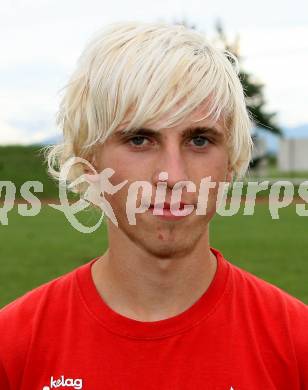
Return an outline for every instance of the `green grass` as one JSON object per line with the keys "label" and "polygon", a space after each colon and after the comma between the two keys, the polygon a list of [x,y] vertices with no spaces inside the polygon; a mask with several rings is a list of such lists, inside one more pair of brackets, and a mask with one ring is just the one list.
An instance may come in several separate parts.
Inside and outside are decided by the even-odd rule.
{"label": "green grass", "polygon": [[[38,199],[59,199],[59,193],[58,184],[47,172],[47,165],[44,159],[43,151],[43,147],[39,145],[24,146],[18,145],[11,146],[0,146],[0,181],[9,181],[13,182],[16,188],[15,199],[23,199],[20,193],[20,189],[23,184],[28,181],[37,181],[43,184],[43,192],[35,192],[32,187],[30,190]],[[78,195],[68,191],[68,200],[78,200]],[[5,191],[1,192],[1,186],[0,188],[0,203],[4,196]]]}
{"label": "green grass", "polygon": [[304,180],[308,180],[308,171],[298,171],[282,172],[276,167],[269,167],[267,174],[267,177],[274,178],[279,178],[279,179],[283,177],[285,179],[300,178]]}
{"label": "green grass", "polygon": [[[40,214],[34,217],[23,217],[18,215],[16,207],[8,213],[9,226],[0,226],[0,307],[29,290],[77,267],[104,252],[107,246],[106,226],[102,225],[100,229],[91,234],[82,234],[72,228],[63,214],[47,206],[43,206]],[[287,291],[308,304],[308,237],[307,218],[297,216],[294,204],[280,211],[280,220],[272,220],[266,204],[257,204],[255,216],[244,216],[240,214],[232,217],[222,217],[217,215],[211,223],[211,245],[221,250],[228,260],[273,283]],[[99,216],[94,212],[85,212],[82,216],[82,222],[89,224],[94,224]]]}
{"label": "green grass", "polygon": [[[36,217],[23,217],[18,214],[16,207],[8,213],[8,226],[0,226],[1,243],[0,248],[0,307],[29,290],[60,275],[65,273],[101,254],[107,245],[106,227],[104,223],[94,234],[82,234],[73,228],[62,213],[47,206],[43,206],[41,211]],[[94,225],[97,220],[97,215],[92,211],[83,212],[82,220],[85,224]]]}
{"label": "green grass", "polygon": [[27,181],[40,181],[43,185],[44,193],[37,193],[36,196],[40,198],[58,198],[58,189],[56,183],[48,176],[46,164],[44,163],[43,154],[40,152],[41,146],[0,146],[0,181],[12,181],[15,185],[17,189],[16,198],[20,197],[19,191],[22,184]]}
{"label": "green grass", "polygon": [[279,211],[279,219],[273,220],[269,212],[267,204],[257,204],[254,216],[244,216],[240,213],[231,217],[223,217],[216,215],[211,226],[211,245],[221,250],[227,259],[237,265],[274,284],[307,303],[308,303],[308,232],[307,217],[301,217],[296,214],[295,205],[291,205]]}

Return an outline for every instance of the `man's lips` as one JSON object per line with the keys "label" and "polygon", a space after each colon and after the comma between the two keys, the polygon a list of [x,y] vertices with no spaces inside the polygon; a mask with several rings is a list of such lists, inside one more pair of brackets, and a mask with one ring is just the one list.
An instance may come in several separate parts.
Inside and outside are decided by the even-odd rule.
{"label": "man's lips", "polygon": [[[156,208],[158,209],[169,210],[171,209],[171,204],[167,202],[163,202],[165,203],[156,204]],[[179,202],[181,203],[179,204],[174,204],[173,206],[175,210],[183,210],[185,205],[190,205],[190,203]],[[150,207],[150,209],[154,209],[154,204],[151,204]]]}

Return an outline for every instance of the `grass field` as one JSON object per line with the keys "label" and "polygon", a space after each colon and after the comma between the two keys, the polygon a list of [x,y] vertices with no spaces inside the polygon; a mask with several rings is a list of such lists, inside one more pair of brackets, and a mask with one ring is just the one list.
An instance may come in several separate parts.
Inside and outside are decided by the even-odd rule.
{"label": "grass field", "polygon": [[[0,307],[29,290],[62,274],[67,272],[101,254],[108,245],[106,235],[106,226],[102,225],[99,230],[91,234],[82,234],[72,228],[63,214],[47,206],[43,206],[40,214],[34,217],[23,217],[18,215],[16,207],[8,215],[9,222],[8,226],[0,226]],[[308,304],[308,230],[307,218],[297,216],[294,205],[282,209],[280,220],[272,220],[266,204],[257,204],[255,216],[244,216],[240,213],[232,217],[222,217],[217,215],[214,219],[211,226],[211,244],[223,252],[228,260],[275,284]],[[87,212],[82,215],[82,221],[88,224],[94,224],[99,216],[92,212]]]}
{"label": "grass field", "polygon": [[13,181],[17,189],[16,197],[19,197],[19,191],[22,184],[27,181],[38,181],[42,183],[44,189],[43,193],[36,195],[41,198],[53,198],[58,196],[58,190],[54,181],[46,174],[46,164],[44,164],[43,156],[41,152],[41,147],[37,146],[0,146],[0,181]]}

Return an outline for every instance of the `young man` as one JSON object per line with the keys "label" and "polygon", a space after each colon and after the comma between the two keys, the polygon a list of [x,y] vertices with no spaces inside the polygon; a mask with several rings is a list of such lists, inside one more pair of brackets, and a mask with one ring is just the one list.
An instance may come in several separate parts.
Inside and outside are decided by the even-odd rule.
{"label": "young man", "polygon": [[[131,22],[114,24],[102,32],[88,45],[68,86],[61,106],[59,120],[64,132],[64,143],[51,151],[49,157],[51,172],[56,176],[55,163],[60,168],[72,157],[80,157],[91,163],[98,173],[109,167],[115,173],[109,178],[113,186],[126,182],[122,189],[106,197],[117,219],[117,226],[108,219],[109,248],[105,254],[83,266],[26,294],[2,310],[0,316],[0,390],[42,390],[71,388],[88,390],[153,389],[194,389],[241,390],[264,389],[308,389],[308,308],[304,304],[273,286],[233,266],[209,243],[209,223],[216,211],[217,187],[209,189],[206,213],[197,213],[199,199],[197,191],[203,178],[211,177],[213,183],[227,182],[246,171],[251,150],[250,121],[246,110],[242,88],[230,58],[210,45],[201,35],[182,26]],[[136,224],[130,223],[127,217],[127,201],[131,196],[129,188],[140,181],[148,183],[149,201],[145,202],[143,192],[137,190],[135,204],[146,206],[144,212],[136,214]],[[191,206],[191,213],[177,217],[171,210],[176,202],[181,210]],[[92,173],[81,164],[72,171],[70,180],[75,180],[80,172]],[[155,196],[160,190],[166,199]]]}

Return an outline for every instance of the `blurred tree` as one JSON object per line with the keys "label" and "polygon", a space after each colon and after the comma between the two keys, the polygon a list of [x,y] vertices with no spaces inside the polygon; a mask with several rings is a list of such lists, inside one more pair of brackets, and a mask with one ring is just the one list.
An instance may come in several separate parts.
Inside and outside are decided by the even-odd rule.
{"label": "blurred tree", "polygon": [[239,76],[245,92],[246,100],[246,104],[256,128],[262,128],[276,135],[282,136],[282,129],[276,124],[275,119],[276,113],[269,113],[265,108],[266,102],[264,96],[264,84],[261,83],[251,74],[242,69],[241,65],[240,46],[240,40],[238,35],[233,42],[229,42],[226,36],[221,22],[218,20],[216,23],[216,35],[215,39],[216,43],[222,45],[224,49],[230,52],[237,57],[240,67]]}

